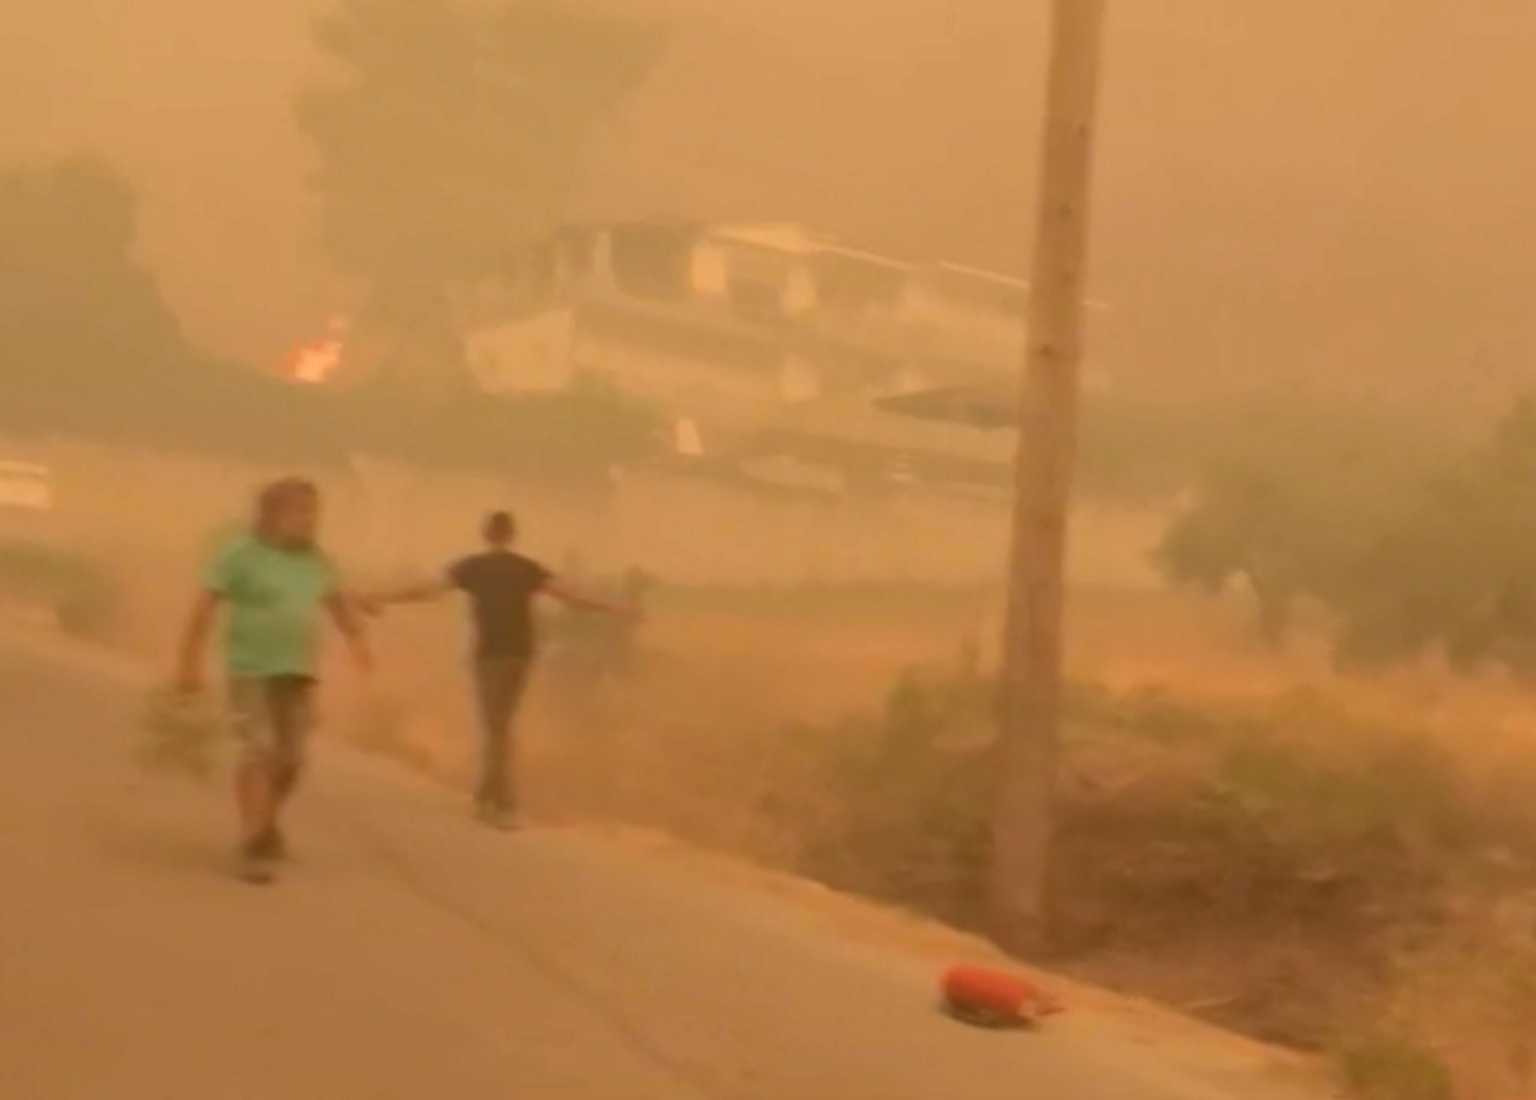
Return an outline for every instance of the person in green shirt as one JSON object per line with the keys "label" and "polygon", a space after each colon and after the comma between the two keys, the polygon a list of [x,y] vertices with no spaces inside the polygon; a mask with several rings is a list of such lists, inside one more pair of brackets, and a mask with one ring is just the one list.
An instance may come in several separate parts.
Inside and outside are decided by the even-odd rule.
{"label": "person in green shirt", "polygon": [[187,695],[203,691],[207,646],[221,608],[226,612],[223,641],[232,721],[243,746],[234,782],[242,832],[239,854],[241,876],[252,882],[271,882],[273,865],[287,853],[277,816],[297,785],[303,763],[305,745],[312,726],[322,612],[329,612],[364,672],[372,665],[361,623],[341,589],[335,568],[317,544],[321,498],[314,483],[291,477],[269,485],[259,493],[253,530],[229,541],[208,565],[180,646],[178,688]]}

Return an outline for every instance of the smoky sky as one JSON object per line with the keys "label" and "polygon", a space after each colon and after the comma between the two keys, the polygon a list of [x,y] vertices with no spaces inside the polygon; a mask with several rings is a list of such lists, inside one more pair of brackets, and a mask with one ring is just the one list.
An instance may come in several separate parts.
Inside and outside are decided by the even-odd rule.
{"label": "smoky sky", "polygon": [[[1370,0],[1235,4],[1228,0],[1112,0],[1100,135],[1092,286],[1113,310],[1095,321],[1094,350],[1117,376],[1144,387],[1230,384],[1291,377],[1370,390],[1472,391],[1522,380],[1536,342],[1527,304],[1536,274],[1533,189],[1536,10],[1523,0]],[[668,216],[799,220],[862,245],[1025,272],[1029,255],[1047,7],[1043,0],[673,0],[674,42],[654,75],[607,125],[570,211],[572,218]],[[316,247],[305,183],[309,154],[291,119],[292,92],[321,65],[307,41],[307,26],[326,0],[215,5],[185,0],[61,0],[11,10],[0,46],[0,153],[9,161],[92,147],[120,161],[144,195],[144,249],[193,337],[220,354],[269,361],[322,318],[339,293]]]}

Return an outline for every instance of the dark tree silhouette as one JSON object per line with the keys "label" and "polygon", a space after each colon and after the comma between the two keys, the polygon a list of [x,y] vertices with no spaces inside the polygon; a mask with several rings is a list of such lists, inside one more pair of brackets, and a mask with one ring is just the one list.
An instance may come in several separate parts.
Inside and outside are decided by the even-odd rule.
{"label": "dark tree silhouette", "polygon": [[664,41],[659,26],[597,14],[553,0],[344,0],[316,25],[316,42],[335,64],[332,77],[308,88],[297,101],[298,118],[320,154],[315,184],[321,201],[323,240],[337,268],[358,281],[366,297],[357,343],[385,372],[409,378],[436,377],[462,361],[463,351],[452,305],[456,293],[490,279],[514,277],[521,256],[558,226],[597,128],[651,67]]}

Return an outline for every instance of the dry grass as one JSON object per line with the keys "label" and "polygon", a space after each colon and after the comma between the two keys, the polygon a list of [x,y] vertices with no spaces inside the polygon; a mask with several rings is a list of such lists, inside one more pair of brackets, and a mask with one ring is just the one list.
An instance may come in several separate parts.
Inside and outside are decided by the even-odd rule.
{"label": "dry grass", "polygon": [[[1069,756],[1069,797],[1083,831],[1068,836],[1072,867],[1095,869],[1077,884],[1071,951],[1059,964],[1082,978],[1158,998],[1254,1035],[1317,1049],[1334,1048],[1364,1095],[1410,1100],[1444,1068],[1462,1100],[1528,1100],[1533,1085],[1529,1034],[1536,1007],[1520,998],[1536,981],[1536,919],[1525,907],[1536,882],[1525,841],[1536,841],[1536,732],[1519,689],[1497,680],[1467,682],[1430,667],[1365,682],[1336,677],[1318,651],[1276,657],[1247,641],[1240,609],[1185,604],[1149,594],[1098,594],[1079,600],[1074,669],[1098,676],[1135,705],[1138,737],[1079,735]],[[807,868],[807,853],[831,835],[847,836],[847,812],[827,780],[827,739],[869,737],[868,724],[835,722],[836,714],[869,709],[902,666],[953,661],[975,613],[956,607],[893,625],[877,607],[864,615],[726,616],[697,609],[659,628],[644,676],[635,684],[571,707],[545,691],[532,714],[534,796],[549,810],[643,822],[780,867]],[[844,855],[866,874],[833,879],[967,924],[976,899],[953,885],[958,840],[935,837],[925,848],[893,848],[871,828]],[[1189,815],[1189,800],[1210,792],[1213,776],[1239,800],[1214,818]],[[1267,733],[1251,740],[1231,735],[1257,722]]]}

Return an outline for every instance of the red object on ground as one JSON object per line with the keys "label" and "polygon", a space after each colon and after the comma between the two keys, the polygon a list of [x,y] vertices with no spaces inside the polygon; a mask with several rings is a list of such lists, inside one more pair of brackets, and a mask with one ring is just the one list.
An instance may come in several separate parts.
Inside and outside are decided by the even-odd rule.
{"label": "red object on ground", "polygon": [[968,1022],[997,1027],[1023,1026],[1065,1010],[1059,1000],[1022,976],[976,966],[954,966],[945,973],[941,985],[946,1005],[955,1016]]}

